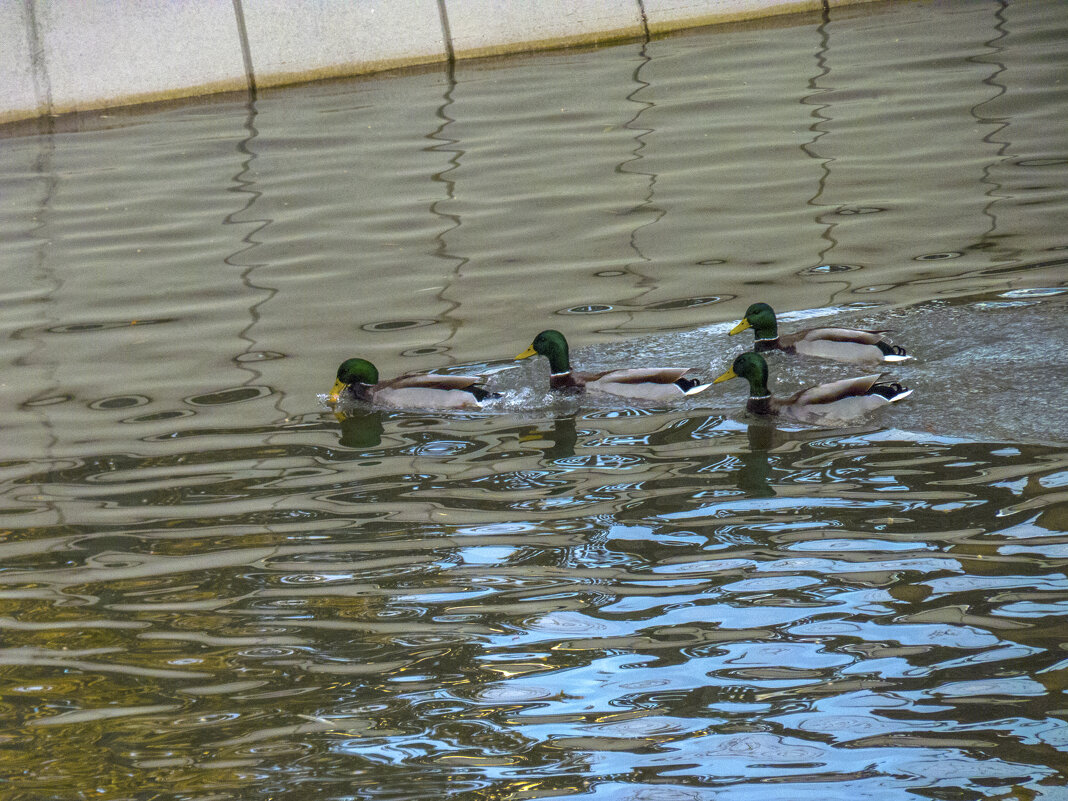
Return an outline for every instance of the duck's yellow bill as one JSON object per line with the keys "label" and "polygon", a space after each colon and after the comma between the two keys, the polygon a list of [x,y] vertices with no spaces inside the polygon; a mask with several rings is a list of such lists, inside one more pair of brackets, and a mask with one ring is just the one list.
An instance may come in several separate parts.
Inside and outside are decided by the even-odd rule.
{"label": "duck's yellow bill", "polygon": [[532,345],[524,351],[513,358],[517,360],[528,358],[537,355],[537,353]]}
{"label": "duck's yellow bill", "polygon": [[729,331],[729,335],[734,335],[739,333],[751,327],[748,319],[742,319],[736,326]]}
{"label": "duck's yellow bill", "polygon": [[738,377],[732,367],[715,379],[712,383],[715,384],[734,378]]}
{"label": "duck's yellow bill", "polygon": [[342,391],[348,386],[338,378],[334,384],[328,395],[328,402],[332,404],[336,404]]}

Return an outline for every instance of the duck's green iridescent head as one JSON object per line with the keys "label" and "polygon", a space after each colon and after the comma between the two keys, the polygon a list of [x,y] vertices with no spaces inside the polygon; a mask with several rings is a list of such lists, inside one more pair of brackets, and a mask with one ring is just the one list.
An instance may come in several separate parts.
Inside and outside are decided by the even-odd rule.
{"label": "duck's green iridescent head", "polygon": [[753,303],[746,311],[744,318],[728,334],[734,335],[752,327],[756,339],[777,339],[777,323],[775,313],[771,306],[765,303]]}
{"label": "duck's green iridescent head", "polygon": [[768,368],[767,363],[763,356],[754,352],[747,352],[740,355],[735,359],[731,368],[715,379],[712,383],[717,383],[738,377],[747,379],[750,384],[750,397],[766,397],[769,393],[767,388],[768,376]]}
{"label": "duck's green iridescent head", "polygon": [[370,362],[361,358],[350,358],[341,363],[337,371],[336,380],[329,394],[328,398],[331,403],[336,403],[341,393],[350,385],[357,384],[372,386],[378,383],[379,375],[376,367]]}
{"label": "duck's green iridescent head", "polygon": [[536,336],[530,347],[515,357],[517,359],[524,359],[536,355],[542,355],[548,358],[550,365],[551,372],[555,374],[570,372],[569,353],[568,344],[563,334],[558,331],[550,329],[543,331]]}

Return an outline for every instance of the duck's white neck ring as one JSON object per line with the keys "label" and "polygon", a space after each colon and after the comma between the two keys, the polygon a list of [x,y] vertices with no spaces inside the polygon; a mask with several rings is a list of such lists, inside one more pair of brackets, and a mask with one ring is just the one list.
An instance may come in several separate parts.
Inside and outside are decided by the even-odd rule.
{"label": "duck's white neck ring", "polygon": [[572,372],[571,370],[557,373],[550,373],[551,377],[561,377],[570,376]]}
{"label": "duck's white neck ring", "polygon": [[775,336],[776,337],[760,338],[756,338],[754,342],[774,342],[778,341],[779,337]]}
{"label": "duck's white neck ring", "polygon": [[756,396],[758,395],[750,395],[750,399],[759,400],[768,399],[772,397],[770,393],[762,395]]}

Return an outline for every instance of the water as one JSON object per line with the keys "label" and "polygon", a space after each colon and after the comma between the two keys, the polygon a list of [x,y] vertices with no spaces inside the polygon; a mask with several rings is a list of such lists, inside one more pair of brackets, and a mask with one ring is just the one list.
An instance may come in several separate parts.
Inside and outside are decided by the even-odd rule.
{"label": "water", "polygon": [[[253,105],[230,99],[56,121],[51,133],[0,138],[0,634],[0,753],[5,799],[432,799],[1065,799],[1068,425],[1064,404],[1068,189],[1066,23],[1060,3],[912,3],[850,9],[589,50],[560,52],[265,93]],[[363,354],[389,375],[415,369],[497,370],[546,326],[567,331],[577,365],[689,364],[710,378],[751,340],[725,334],[754,299],[783,311],[787,330],[819,318],[886,328],[918,358],[892,371],[916,393],[848,430],[762,424],[745,418],[743,382],[733,381],[670,408],[632,407],[618,400],[552,401],[542,359],[492,374],[504,397],[480,413],[325,408],[321,401],[342,358]],[[782,358],[771,361],[776,392],[857,372],[856,367]]]}

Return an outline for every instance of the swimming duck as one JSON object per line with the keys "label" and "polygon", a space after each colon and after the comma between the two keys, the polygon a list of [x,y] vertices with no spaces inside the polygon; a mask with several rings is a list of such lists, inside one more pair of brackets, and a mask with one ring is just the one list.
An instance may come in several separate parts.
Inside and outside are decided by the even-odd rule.
{"label": "swimming duck", "polygon": [[752,327],[754,332],[756,352],[779,350],[789,353],[797,353],[844,362],[900,362],[911,358],[902,347],[887,343],[881,336],[886,331],[830,327],[805,329],[791,334],[779,336],[775,312],[767,303],[753,303],[747,310],[744,317],[728,334],[734,335]]}
{"label": "swimming duck", "polygon": [[329,403],[336,404],[344,391],[348,390],[356,399],[395,407],[453,409],[477,409],[485,399],[498,396],[477,383],[480,379],[476,376],[440,375],[418,373],[408,374],[387,381],[379,381],[378,369],[370,362],[361,358],[351,358],[342,362],[337,371],[337,377],[328,397]]}
{"label": "swimming duck", "polygon": [[637,368],[612,370],[595,373],[573,371],[570,365],[568,344],[563,334],[555,330],[546,330],[537,335],[528,349],[517,355],[515,359],[523,359],[538,355],[548,357],[550,369],[550,390],[563,393],[579,393],[587,389],[638,400],[658,402],[672,400],[699,393],[711,385],[683,377],[691,368]]}
{"label": "swimming duck", "polygon": [[832,423],[853,419],[881,406],[901,400],[911,394],[911,390],[895,382],[881,380],[881,374],[852,378],[806,388],[784,398],[773,397],[768,389],[768,367],[764,357],[754,352],[739,354],[731,368],[715,379],[714,384],[738,377],[748,379],[750,389],[746,410],[753,414],[764,416],[778,415],[802,422]]}

